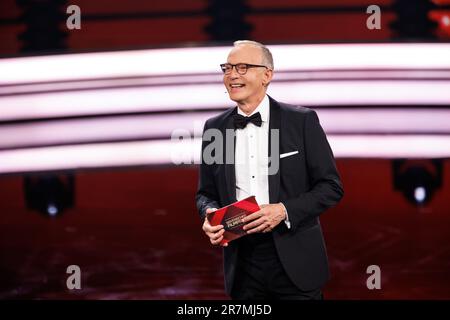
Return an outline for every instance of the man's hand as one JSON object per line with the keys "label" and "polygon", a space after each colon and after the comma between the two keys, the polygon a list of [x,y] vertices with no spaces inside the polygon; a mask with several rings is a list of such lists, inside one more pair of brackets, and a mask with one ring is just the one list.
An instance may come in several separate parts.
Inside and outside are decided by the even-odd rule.
{"label": "man's hand", "polygon": [[[223,238],[223,233],[224,235],[225,230],[223,225],[211,226],[206,216],[202,228],[206,235],[209,237],[211,244],[215,245],[219,245]],[[207,215],[208,214],[217,210],[216,208],[208,208],[206,211]],[[222,246],[228,246],[228,243],[226,243]]]}
{"label": "man's hand", "polygon": [[280,202],[276,204],[271,204],[261,205],[260,210],[249,215],[242,220],[245,224],[243,228],[248,234],[259,232],[269,232],[278,225],[281,221],[285,220],[286,216],[284,207]]}

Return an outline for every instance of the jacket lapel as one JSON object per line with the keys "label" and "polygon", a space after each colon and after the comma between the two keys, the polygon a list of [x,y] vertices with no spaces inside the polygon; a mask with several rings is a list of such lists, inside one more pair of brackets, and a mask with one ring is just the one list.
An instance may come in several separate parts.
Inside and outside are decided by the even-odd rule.
{"label": "jacket lapel", "polygon": [[[281,139],[281,129],[280,131],[281,123],[280,106],[276,101],[269,96],[270,106],[269,129],[269,143],[268,150],[269,162],[271,158],[271,147],[273,143],[271,133],[273,129],[279,130],[279,135],[278,137],[279,141],[277,141],[279,148],[282,148],[280,143]],[[269,186],[269,200],[271,204],[279,202],[280,175],[279,167],[275,174],[268,176]],[[279,149],[277,154],[272,155],[279,161]]]}
{"label": "jacket lapel", "polygon": [[[227,130],[231,130],[234,132],[234,128],[233,115],[237,113],[237,106],[235,109],[229,116],[226,123],[224,135],[225,139],[224,150],[224,162],[226,186],[226,189],[230,203],[236,202],[236,190],[235,167],[235,148],[236,142],[234,133],[231,138],[233,140],[229,141],[228,140],[230,137],[226,135]],[[232,162],[230,163],[227,162],[227,144],[231,142],[230,148],[233,152]]]}

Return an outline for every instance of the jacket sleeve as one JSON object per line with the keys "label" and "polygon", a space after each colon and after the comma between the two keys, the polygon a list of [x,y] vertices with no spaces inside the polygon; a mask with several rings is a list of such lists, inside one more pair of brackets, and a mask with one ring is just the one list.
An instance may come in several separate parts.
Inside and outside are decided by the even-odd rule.
{"label": "jacket sleeve", "polygon": [[203,151],[210,141],[204,141],[203,137],[205,132],[208,128],[208,120],[205,124],[202,137],[201,157],[200,155],[201,162],[199,168],[199,178],[198,187],[195,199],[197,207],[201,220],[204,220],[206,213],[206,209],[211,208],[220,208],[219,203],[219,198],[213,175],[212,170],[213,165],[209,165],[205,163],[203,155]]}
{"label": "jacket sleeve", "polygon": [[337,204],[343,196],[343,188],[336,166],[333,154],[315,111],[311,111],[306,114],[304,129],[304,143],[307,170],[311,187],[309,191],[298,196],[284,201],[293,229],[295,229],[305,221],[309,220],[318,216],[327,209]]}

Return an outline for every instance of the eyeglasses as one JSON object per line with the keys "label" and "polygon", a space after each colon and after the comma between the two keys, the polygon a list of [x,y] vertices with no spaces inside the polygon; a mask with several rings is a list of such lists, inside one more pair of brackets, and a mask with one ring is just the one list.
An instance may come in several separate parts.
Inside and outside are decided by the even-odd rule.
{"label": "eyeglasses", "polygon": [[268,69],[268,67],[267,66],[251,64],[241,63],[236,64],[224,63],[225,64],[220,64],[221,69],[224,74],[230,74],[232,71],[233,67],[235,67],[238,74],[243,75],[245,75],[246,74],[248,69],[250,68],[263,67]]}

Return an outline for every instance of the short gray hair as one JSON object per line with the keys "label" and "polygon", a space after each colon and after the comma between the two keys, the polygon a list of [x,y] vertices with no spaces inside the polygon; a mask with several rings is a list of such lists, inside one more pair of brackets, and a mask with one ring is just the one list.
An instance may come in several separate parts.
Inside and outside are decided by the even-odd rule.
{"label": "short gray hair", "polygon": [[262,64],[266,66],[272,70],[274,70],[274,64],[272,55],[270,51],[266,46],[261,43],[255,41],[249,40],[238,40],[233,43],[234,47],[236,47],[242,45],[250,45],[255,46],[261,49],[263,54],[263,59]]}

